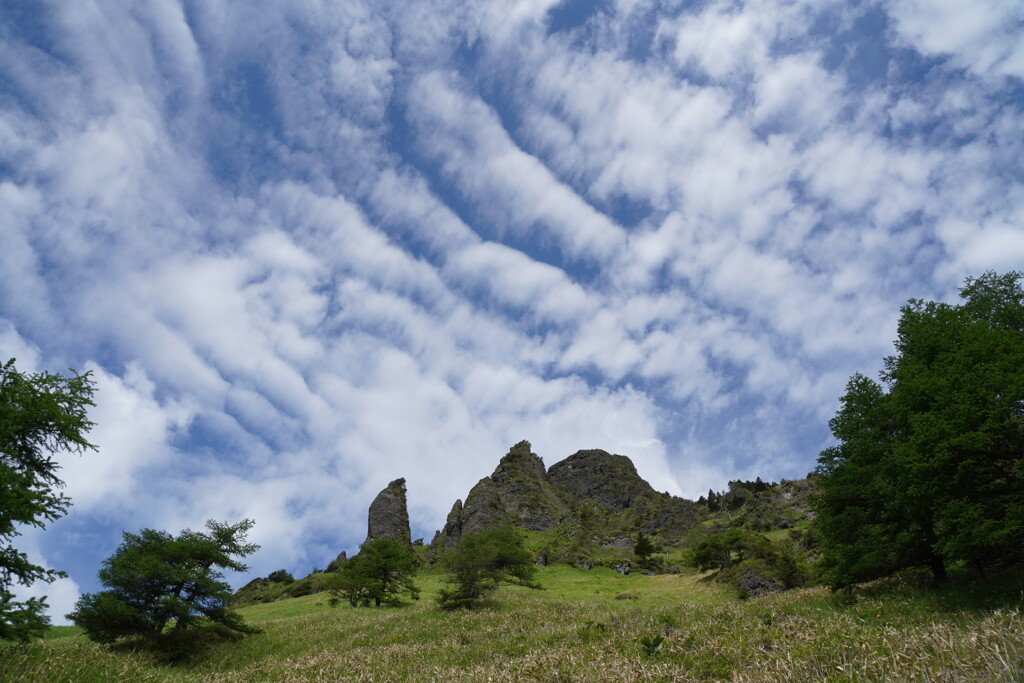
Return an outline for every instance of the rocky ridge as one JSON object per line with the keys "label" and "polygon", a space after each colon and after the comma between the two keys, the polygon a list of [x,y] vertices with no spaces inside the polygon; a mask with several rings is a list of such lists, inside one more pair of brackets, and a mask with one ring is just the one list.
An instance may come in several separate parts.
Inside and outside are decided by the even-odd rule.
{"label": "rocky ridge", "polygon": [[511,448],[491,475],[480,480],[470,491],[465,500],[455,502],[443,529],[438,531],[431,545],[431,554],[454,547],[462,535],[506,524],[532,531],[553,532],[550,551],[543,560],[581,562],[595,547],[630,548],[632,536],[641,530],[663,542],[673,542],[696,524],[695,504],[690,501],[656,491],[640,477],[629,458],[597,449],[580,451],[547,469],[528,441],[522,441]]}

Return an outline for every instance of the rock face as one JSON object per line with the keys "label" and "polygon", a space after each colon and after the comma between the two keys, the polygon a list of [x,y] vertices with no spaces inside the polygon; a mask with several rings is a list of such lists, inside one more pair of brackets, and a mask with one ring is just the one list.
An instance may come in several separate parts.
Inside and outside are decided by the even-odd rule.
{"label": "rock face", "polygon": [[565,497],[571,500],[589,498],[606,508],[617,511],[630,507],[638,498],[656,493],[654,489],[640,477],[630,459],[621,455],[613,455],[601,450],[581,450],[551,467],[547,474],[548,480]]}
{"label": "rock face", "polygon": [[438,532],[431,545],[431,558],[444,548],[453,549],[463,534],[481,531],[503,525],[510,525],[533,531],[553,531],[574,549],[558,553],[548,559],[586,556],[585,547],[600,545],[606,547],[631,546],[631,537],[638,530],[666,541],[676,539],[695,524],[694,503],[655,490],[640,477],[629,458],[599,450],[580,451],[546,470],[540,457],[532,452],[530,442],[522,441],[511,448],[499,463],[493,474],[480,480],[470,491],[464,502],[457,500],[448,516],[444,529]]}
{"label": "rock face", "polygon": [[411,544],[411,531],[407,507],[405,478],[400,478],[390,483],[385,489],[381,491],[370,505],[368,515],[368,532],[366,542],[382,537],[391,538],[407,545]]}
{"label": "rock face", "polygon": [[514,446],[502,459],[491,478],[501,503],[512,524],[529,530],[546,531],[554,528],[569,510],[564,497],[548,479],[542,459],[532,452],[530,442],[522,441]]}
{"label": "rock face", "polygon": [[329,564],[325,570],[328,573],[337,573],[348,559],[346,551],[341,551],[337,557]]}

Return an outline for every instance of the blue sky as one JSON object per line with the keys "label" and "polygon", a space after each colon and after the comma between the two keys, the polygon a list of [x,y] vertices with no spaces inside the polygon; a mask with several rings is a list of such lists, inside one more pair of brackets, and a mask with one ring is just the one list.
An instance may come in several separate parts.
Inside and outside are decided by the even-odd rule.
{"label": "blue sky", "polygon": [[126,529],[200,527],[206,519],[255,518],[253,576],[283,567],[302,575],[364,539],[367,504],[391,479],[407,478],[415,536],[430,538],[450,507],[518,440],[529,439],[548,465],[586,447],[627,454],[654,487],[693,498],[734,478],[798,478],[809,472],[829,438],[827,423],[852,372],[876,373],[891,347],[900,305],[911,297],[952,301],[965,276],[1024,267],[1024,11],[1018,3],[987,0],[660,2],[638,0],[325,2],[111,1],[0,4],[0,354],[27,370],[91,369],[98,384],[94,454],[63,460],[71,513],[42,533],[28,532],[20,545],[70,578],[32,591],[49,594],[58,619],[81,591],[96,590],[95,572]]}

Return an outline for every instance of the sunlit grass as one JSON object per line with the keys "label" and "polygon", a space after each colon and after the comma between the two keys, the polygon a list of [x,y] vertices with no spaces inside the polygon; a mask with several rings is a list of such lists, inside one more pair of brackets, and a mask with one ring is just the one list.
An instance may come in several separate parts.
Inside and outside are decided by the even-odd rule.
{"label": "sunlit grass", "polygon": [[840,597],[818,587],[741,602],[731,588],[703,580],[702,575],[623,576],[606,569],[583,571],[557,565],[540,570],[544,591],[503,586],[490,606],[474,612],[442,612],[432,602],[442,578],[436,573],[422,575],[423,600],[397,608],[357,609],[344,605],[332,609],[322,594],[243,608],[240,612],[265,633],[235,642],[214,643],[201,657],[174,665],[161,664],[144,651],[95,646],[70,629],[27,647],[6,648],[0,659],[0,680],[35,681],[360,681],[511,681],[522,680],[567,681],[814,680],[849,681],[929,680],[1024,681],[1024,617],[1020,587],[1010,582],[997,592],[986,584],[961,584],[939,590],[923,588],[910,579],[889,581]]}

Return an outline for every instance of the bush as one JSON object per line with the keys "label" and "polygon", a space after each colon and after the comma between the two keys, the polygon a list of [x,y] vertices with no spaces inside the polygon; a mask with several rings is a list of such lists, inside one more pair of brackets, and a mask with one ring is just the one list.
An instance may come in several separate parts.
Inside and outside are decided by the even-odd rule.
{"label": "bush", "polygon": [[462,537],[456,550],[444,560],[449,573],[437,599],[438,605],[444,609],[474,608],[503,582],[539,589],[540,585],[535,582],[536,568],[532,555],[522,547],[522,539],[514,529],[505,527],[475,534],[467,534]]}
{"label": "bush", "polygon": [[337,574],[327,575],[326,581],[331,593],[331,604],[335,605],[342,599],[347,600],[353,607],[388,604],[393,605],[400,603],[399,595],[406,591],[414,601],[419,599],[419,590],[413,581],[417,569],[415,555],[409,547],[389,538],[378,538],[364,544],[359,554],[343,564]]}
{"label": "bush", "polygon": [[294,578],[290,573],[283,569],[279,569],[269,574],[267,578],[269,582],[278,583],[289,583],[294,582]]}

